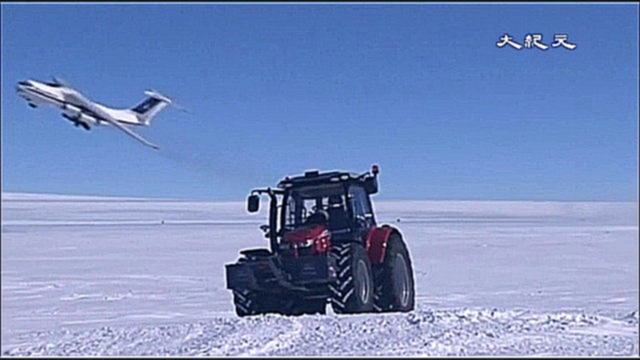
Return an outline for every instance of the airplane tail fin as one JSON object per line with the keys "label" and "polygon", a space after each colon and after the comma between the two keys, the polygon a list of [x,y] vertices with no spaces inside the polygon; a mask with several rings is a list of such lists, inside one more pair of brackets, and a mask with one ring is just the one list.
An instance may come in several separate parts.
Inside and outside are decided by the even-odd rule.
{"label": "airplane tail fin", "polygon": [[161,111],[172,102],[170,99],[154,91],[149,90],[144,92],[148,97],[142,102],[138,105],[131,109],[136,115],[141,122],[145,125],[149,125],[152,119]]}

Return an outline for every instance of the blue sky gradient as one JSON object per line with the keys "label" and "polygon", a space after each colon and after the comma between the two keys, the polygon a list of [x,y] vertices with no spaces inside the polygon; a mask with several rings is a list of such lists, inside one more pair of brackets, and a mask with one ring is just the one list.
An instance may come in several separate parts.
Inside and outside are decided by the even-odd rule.
{"label": "blue sky gradient", "polygon": [[[2,191],[214,200],[242,200],[253,187],[272,186],[285,175],[297,175],[309,169],[367,171],[374,162],[381,166],[379,199],[638,201],[638,4],[629,4],[257,4],[2,4]],[[141,102],[145,88],[158,89],[192,112],[192,116],[170,107],[139,133],[162,148],[157,153],[112,128],[100,127],[87,132],[75,127],[52,108],[31,109],[15,92],[15,82],[26,79],[47,80],[58,75],[90,98],[108,106],[126,108]],[[495,45],[506,32],[522,45],[526,34],[541,33],[545,44],[553,43],[555,34],[565,34],[578,48],[520,49]]]}

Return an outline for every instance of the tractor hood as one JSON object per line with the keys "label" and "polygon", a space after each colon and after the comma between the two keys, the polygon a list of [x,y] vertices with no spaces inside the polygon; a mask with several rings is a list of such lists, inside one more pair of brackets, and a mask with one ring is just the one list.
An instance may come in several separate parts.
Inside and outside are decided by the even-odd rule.
{"label": "tractor hood", "polygon": [[320,237],[324,237],[328,236],[328,231],[326,226],[322,225],[313,225],[309,227],[305,227],[286,233],[283,238],[283,241],[287,243],[301,244],[306,242],[309,240],[314,240]]}

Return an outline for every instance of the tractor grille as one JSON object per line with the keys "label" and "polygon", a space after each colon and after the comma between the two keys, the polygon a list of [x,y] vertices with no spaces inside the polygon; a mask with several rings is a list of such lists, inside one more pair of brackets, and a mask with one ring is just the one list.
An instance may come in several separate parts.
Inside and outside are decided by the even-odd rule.
{"label": "tractor grille", "polygon": [[328,272],[327,255],[307,255],[305,256],[300,256],[297,258],[289,258],[283,259],[283,264],[286,272],[290,274],[294,283],[297,282],[302,282],[322,280],[326,280],[328,277]]}

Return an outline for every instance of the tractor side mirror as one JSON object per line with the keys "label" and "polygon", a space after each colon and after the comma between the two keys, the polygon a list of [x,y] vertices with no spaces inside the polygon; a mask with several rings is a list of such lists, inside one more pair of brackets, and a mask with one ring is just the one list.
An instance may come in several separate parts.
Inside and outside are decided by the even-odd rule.
{"label": "tractor side mirror", "polygon": [[368,177],[364,182],[364,187],[365,191],[369,194],[375,194],[378,192],[378,188],[377,177]]}
{"label": "tractor side mirror", "polygon": [[250,195],[248,198],[247,204],[247,208],[248,212],[253,213],[257,212],[259,209],[260,200],[259,196],[254,194],[255,195]]}
{"label": "tractor side mirror", "polygon": [[259,227],[263,232],[265,237],[268,238],[269,238],[269,232],[270,230],[269,225],[265,224]]}

